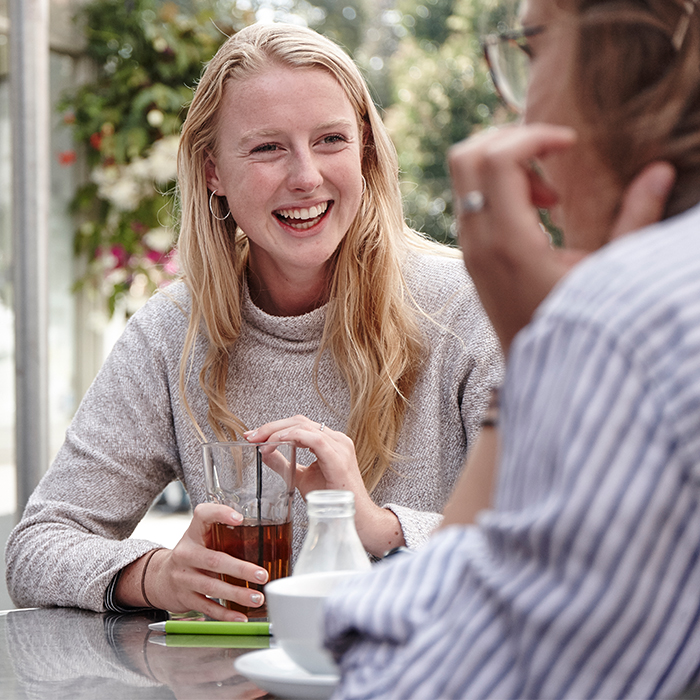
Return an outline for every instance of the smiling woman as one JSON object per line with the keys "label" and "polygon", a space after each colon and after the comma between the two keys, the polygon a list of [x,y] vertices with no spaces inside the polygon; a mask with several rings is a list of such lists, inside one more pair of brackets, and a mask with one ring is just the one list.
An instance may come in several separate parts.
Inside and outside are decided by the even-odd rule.
{"label": "smiling woman", "polygon": [[[217,604],[219,598],[256,608],[264,602],[260,593],[224,582],[222,576],[259,584],[268,580],[266,569],[210,549],[214,523],[240,524],[239,516],[227,507],[206,501],[201,443],[217,440],[293,441],[301,453],[295,483],[301,496],[314,489],[345,489],[354,492],[357,529],[366,551],[378,557],[398,545],[419,546],[440,521],[442,509],[478,431],[490,387],[500,380],[502,355],[459,254],[408,229],[403,220],[396,154],[357,67],[339,47],[307,28],[276,24],[251,26],[230,38],[208,65],[198,85],[183,128],[177,162],[181,210],[179,253],[184,279],[150,301],[132,320],[83,402],[56,462],[40,485],[7,546],[9,586],[18,605],[75,605],[95,609],[123,610],[150,604],[177,612],[195,609],[219,619],[238,619],[241,614]],[[191,526],[172,551],[128,537],[157,494],[175,478],[184,482],[195,509]],[[307,526],[303,497],[294,503],[294,550],[298,553]]]}

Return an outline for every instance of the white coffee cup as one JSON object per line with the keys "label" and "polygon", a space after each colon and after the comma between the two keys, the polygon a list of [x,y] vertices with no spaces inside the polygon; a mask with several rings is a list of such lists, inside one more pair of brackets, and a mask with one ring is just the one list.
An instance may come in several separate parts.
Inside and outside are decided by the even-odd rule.
{"label": "white coffee cup", "polygon": [[329,652],[323,648],[324,624],[323,608],[325,600],[340,583],[359,574],[355,571],[336,571],[302,574],[276,580],[267,584],[264,589],[274,640],[294,662],[309,672],[315,674],[338,674],[338,668]]}

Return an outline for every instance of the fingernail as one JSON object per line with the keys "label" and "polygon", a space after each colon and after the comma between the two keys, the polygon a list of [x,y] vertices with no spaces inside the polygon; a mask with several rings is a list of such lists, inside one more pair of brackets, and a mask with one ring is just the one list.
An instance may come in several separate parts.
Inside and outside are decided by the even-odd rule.
{"label": "fingernail", "polygon": [[263,582],[263,583],[267,581],[268,576],[266,571],[264,570],[260,570],[256,571],[254,576],[258,581]]}
{"label": "fingernail", "polygon": [[237,511],[233,510],[231,513],[231,519],[234,523],[239,524],[244,520],[243,515]]}
{"label": "fingernail", "polygon": [[252,604],[257,605],[262,603],[263,601],[263,595],[259,593],[254,593],[250,595],[250,600]]}
{"label": "fingernail", "polygon": [[234,621],[239,622],[247,622],[248,620],[249,619],[245,616],[241,615],[242,616],[236,617]]}
{"label": "fingernail", "polygon": [[279,435],[277,438],[278,441],[283,441],[287,439],[288,433],[289,432],[284,432],[280,434]]}
{"label": "fingernail", "polygon": [[247,431],[243,433],[244,437],[248,440],[252,440],[258,432],[256,428],[255,430]]}

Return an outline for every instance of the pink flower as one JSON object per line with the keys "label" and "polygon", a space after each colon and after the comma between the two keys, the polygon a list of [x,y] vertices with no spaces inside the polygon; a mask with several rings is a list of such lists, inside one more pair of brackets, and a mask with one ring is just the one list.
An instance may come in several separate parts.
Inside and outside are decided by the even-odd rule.
{"label": "pink flower", "polygon": [[155,264],[161,263],[165,257],[163,253],[153,250],[148,250],[146,253],[146,258]]}
{"label": "pink flower", "polygon": [[127,266],[130,258],[130,254],[125,250],[123,246],[119,245],[114,245],[111,249],[111,253],[115,258],[117,262],[116,263],[115,268],[123,268]]}
{"label": "pink flower", "polygon": [[171,250],[166,256],[166,260],[164,266],[164,270],[169,274],[175,276],[179,271],[179,266],[177,254],[177,250]]}

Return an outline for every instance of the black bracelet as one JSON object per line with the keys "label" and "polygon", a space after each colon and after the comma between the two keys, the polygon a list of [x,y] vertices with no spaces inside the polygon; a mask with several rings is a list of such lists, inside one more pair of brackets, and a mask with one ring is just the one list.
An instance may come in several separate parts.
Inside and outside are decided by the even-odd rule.
{"label": "black bracelet", "polygon": [[142,597],[149,608],[157,609],[149,600],[146,594],[145,585],[146,573],[151,560],[157,551],[160,551],[161,548],[150,550],[152,551],[146,555],[147,558],[142,571],[141,582],[141,589]]}
{"label": "black bracelet", "polygon": [[488,427],[490,428],[494,428],[498,427],[499,401],[499,387],[492,387],[490,394],[489,404],[487,408],[486,413],[480,424],[482,428]]}

